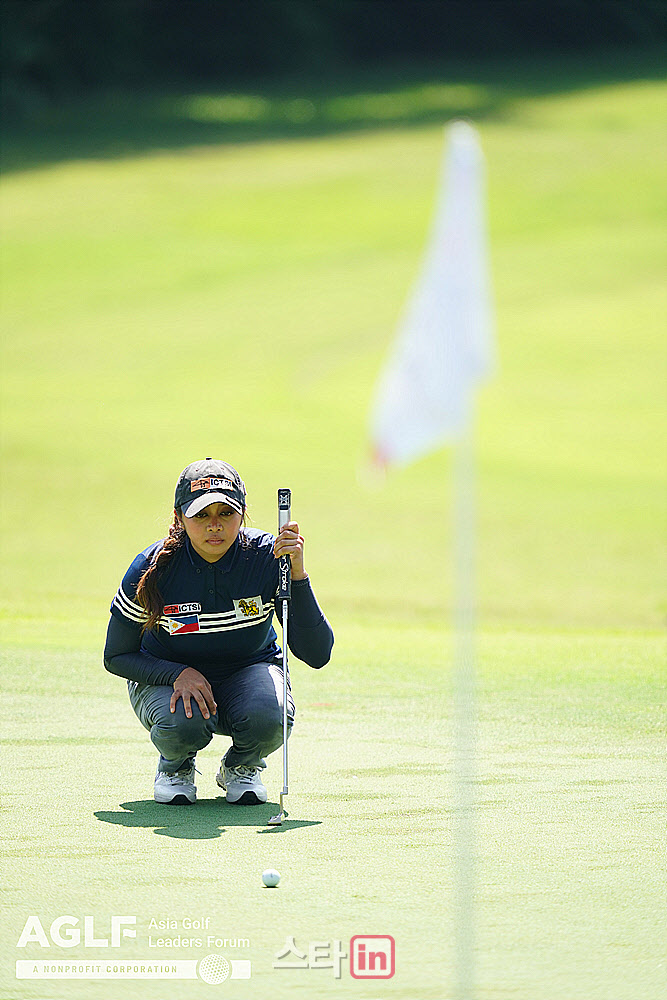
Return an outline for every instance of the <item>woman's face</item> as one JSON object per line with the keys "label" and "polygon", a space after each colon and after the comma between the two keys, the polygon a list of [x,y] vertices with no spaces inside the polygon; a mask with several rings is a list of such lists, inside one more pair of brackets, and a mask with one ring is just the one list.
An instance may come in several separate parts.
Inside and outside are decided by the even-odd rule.
{"label": "woman's face", "polygon": [[221,559],[235,542],[242,524],[242,515],[227,504],[218,502],[210,505],[191,517],[182,517],[176,512],[195,551],[207,562],[213,563]]}

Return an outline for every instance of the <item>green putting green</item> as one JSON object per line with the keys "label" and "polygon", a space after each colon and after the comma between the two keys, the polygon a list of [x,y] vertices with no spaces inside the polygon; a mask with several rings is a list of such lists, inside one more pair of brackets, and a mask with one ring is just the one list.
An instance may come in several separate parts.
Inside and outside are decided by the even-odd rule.
{"label": "green putting green", "polygon": [[[371,488],[363,476],[366,416],[373,384],[418,266],[431,215],[443,137],[439,121],[410,119],[410,108],[443,109],[453,93],[409,86],[379,104],[361,93],[327,109],[340,125],[317,135],[113,151],[88,156],[79,141],[67,156],[7,174],[2,189],[3,258],[3,782],[5,886],[0,985],[3,1000],[212,997],[206,981],[16,979],[16,960],[78,965],[203,960],[209,953],[252,964],[252,979],[228,979],[221,997],[453,999],[457,925],[453,916],[451,674],[451,455],[443,451]],[[476,907],[477,996],[495,1000],[653,1000],[667,991],[664,957],[664,652],[660,608],[664,501],[664,87],[639,73],[635,80],[517,91],[494,105],[484,87],[457,92],[460,106],[478,125],[488,165],[490,225],[500,361],[498,375],[480,393],[477,424],[479,561]],[[199,802],[191,808],[161,807],[152,802],[155,751],[129,706],[122,680],[104,672],[101,656],[109,604],[132,556],[166,531],[176,476],[187,463],[208,453],[232,462],[246,480],[253,524],[275,531],[275,489],[289,485],[316,593],[337,634],[332,662],[319,673],[292,662],[298,719],[290,745],[289,819],[279,829],[267,827],[282,784],[282,754],[270,758],[266,807],[227,807],[214,779],[226,742],[218,738],[198,757]],[[359,935],[395,938],[395,975],[363,982],[333,956]],[[257,114],[258,104],[221,97],[186,101],[190,115]],[[311,968],[273,968],[276,958],[291,937]],[[82,931],[72,948],[54,945],[51,924],[63,915],[62,935]],[[136,931],[114,948],[112,917],[137,918],[114,928]],[[267,867],[282,872],[279,888],[261,885]],[[359,109],[376,120],[345,130]],[[389,105],[406,121],[378,122]]]}

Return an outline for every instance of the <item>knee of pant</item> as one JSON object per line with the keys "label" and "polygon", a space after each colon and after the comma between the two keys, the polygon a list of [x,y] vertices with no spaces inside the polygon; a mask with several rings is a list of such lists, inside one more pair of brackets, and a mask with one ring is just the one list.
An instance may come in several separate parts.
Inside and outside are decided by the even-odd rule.
{"label": "knee of pant", "polygon": [[192,705],[192,717],[187,717],[180,701],[174,713],[170,713],[159,720],[158,725],[162,732],[176,734],[186,739],[205,734],[210,738],[217,721],[217,716],[213,716],[208,719],[204,719],[197,705]]}
{"label": "knee of pant", "polygon": [[[282,733],[283,719],[282,709],[276,706],[276,709],[248,715],[247,729],[251,730],[254,735],[260,742],[269,741],[273,739]],[[292,713],[288,711],[288,726],[291,727],[293,721]]]}

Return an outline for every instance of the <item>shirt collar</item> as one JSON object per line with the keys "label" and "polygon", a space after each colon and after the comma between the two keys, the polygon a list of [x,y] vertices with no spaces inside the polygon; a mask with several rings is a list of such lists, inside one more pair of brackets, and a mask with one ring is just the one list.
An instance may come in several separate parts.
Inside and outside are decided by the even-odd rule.
{"label": "shirt collar", "polygon": [[189,538],[186,535],[185,546],[185,550],[192,566],[198,569],[210,567],[219,570],[224,573],[229,572],[234,564],[239,545],[238,535],[230,548],[223,557],[214,563],[210,563],[202,558],[193,548]]}

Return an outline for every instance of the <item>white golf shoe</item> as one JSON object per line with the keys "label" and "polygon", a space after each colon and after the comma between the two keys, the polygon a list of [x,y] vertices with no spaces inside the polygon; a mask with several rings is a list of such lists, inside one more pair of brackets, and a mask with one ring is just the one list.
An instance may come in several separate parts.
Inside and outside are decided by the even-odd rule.
{"label": "white golf shoe", "polygon": [[186,760],[179,771],[171,772],[157,771],[154,784],[154,798],[157,803],[181,805],[190,804],[196,802],[195,767],[194,760]]}
{"label": "white golf shoe", "polygon": [[216,778],[216,782],[220,788],[226,791],[226,799],[231,804],[251,805],[265,803],[267,799],[267,790],[261,780],[260,773],[261,768],[242,765],[226,767],[223,760]]}

